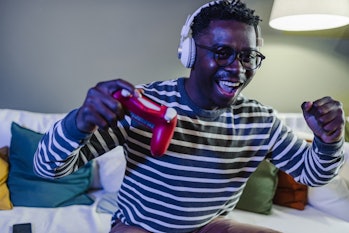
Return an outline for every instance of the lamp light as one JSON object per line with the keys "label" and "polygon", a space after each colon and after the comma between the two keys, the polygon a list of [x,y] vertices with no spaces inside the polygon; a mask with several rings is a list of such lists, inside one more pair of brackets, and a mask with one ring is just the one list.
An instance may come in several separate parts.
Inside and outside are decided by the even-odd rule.
{"label": "lamp light", "polygon": [[344,26],[349,24],[349,0],[274,0],[269,23],[271,27],[279,30],[292,31],[308,31],[328,29]]}

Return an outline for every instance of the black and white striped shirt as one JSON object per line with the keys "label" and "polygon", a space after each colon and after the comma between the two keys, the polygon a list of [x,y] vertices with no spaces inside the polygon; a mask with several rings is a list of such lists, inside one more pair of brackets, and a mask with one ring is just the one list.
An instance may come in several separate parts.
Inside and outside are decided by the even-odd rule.
{"label": "black and white striped shirt", "polygon": [[63,121],[59,121],[45,136],[41,142],[34,161],[36,172],[45,177],[57,177],[69,174],[92,159],[119,145],[124,147],[127,164],[124,180],[117,197],[119,208],[113,217],[127,224],[139,226],[151,232],[190,232],[204,225],[217,216],[226,214],[233,209],[237,203],[248,178],[262,160],[267,158],[279,168],[292,175],[299,182],[313,186],[325,184],[338,172],[338,166],[342,161],[341,143],[328,145],[315,138],[312,146],[296,138],[289,128],[282,124],[275,114],[273,109],[242,96],[229,108],[208,111],[199,108],[192,103],[184,88],[184,79],[156,82],[141,86],[145,95],[159,103],[175,108],[178,114],[178,122],[170,145],[165,155],[161,157],[151,157],[150,149],[151,132],[140,125],[128,116],[107,131],[96,131],[92,136],[83,134],[76,129],[75,120],[76,111],[71,112]]}

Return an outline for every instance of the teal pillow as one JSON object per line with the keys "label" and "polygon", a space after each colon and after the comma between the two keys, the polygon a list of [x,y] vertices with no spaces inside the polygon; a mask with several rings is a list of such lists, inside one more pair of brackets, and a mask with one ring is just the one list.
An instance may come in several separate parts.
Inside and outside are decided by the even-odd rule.
{"label": "teal pillow", "polygon": [[273,203],[273,199],[277,186],[278,178],[277,174],[278,170],[274,165],[264,159],[259,165],[254,173],[250,177],[247,182],[236,208],[248,211],[267,215],[271,213]]}
{"label": "teal pillow", "polygon": [[14,206],[39,207],[58,207],[72,205],[88,205],[93,203],[93,200],[86,195],[86,193],[92,179],[92,165],[89,163],[74,173],[65,177],[57,179],[48,179],[42,178],[36,175],[33,170],[33,156],[37,148],[39,142],[43,135],[28,129],[22,127],[15,123],[12,123],[11,128],[12,136],[10,146],[10,153],[9,158],[10,168],[8,180],[8,187],[10,191],[10,199]]}

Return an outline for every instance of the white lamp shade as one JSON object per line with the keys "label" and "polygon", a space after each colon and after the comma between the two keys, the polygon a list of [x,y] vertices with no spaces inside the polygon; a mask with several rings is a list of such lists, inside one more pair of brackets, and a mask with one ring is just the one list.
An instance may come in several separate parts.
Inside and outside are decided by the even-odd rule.
{"label": "white lamp shade", "polygon": [[273,8],[272,9],[269,24],[271,27],[279,30],[294,31],[307,31],[329,29],[344,26],[349,24],[349,0],[274,0]]}

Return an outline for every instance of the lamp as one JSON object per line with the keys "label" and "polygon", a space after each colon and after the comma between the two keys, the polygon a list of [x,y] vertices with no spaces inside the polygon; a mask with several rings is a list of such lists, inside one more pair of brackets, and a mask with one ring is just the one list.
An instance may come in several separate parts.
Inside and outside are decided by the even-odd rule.
{"label": "lamp", "polygon": [[308,31],[328,29],[344,26],[349,24],[349,0],[274,0],[269,23],[271,27],[279,30],[292,31]]}

